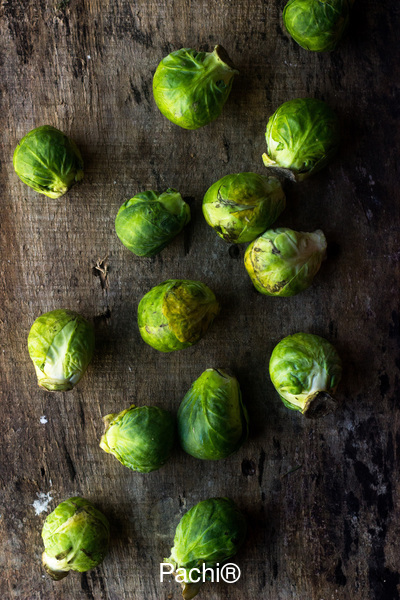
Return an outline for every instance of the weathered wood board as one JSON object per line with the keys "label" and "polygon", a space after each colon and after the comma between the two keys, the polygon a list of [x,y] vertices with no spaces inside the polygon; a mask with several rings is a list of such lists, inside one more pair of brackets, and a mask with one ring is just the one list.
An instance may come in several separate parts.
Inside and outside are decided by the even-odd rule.
{"label": "weathered wood board", "polygon": [[[174,0],[65,0],[60,2],[3,0],[1,7],[1,211],[0,314],[1,338],[0,594],[3,599],[34,600],[155,600],[181,597],[175,582],[159,583],[159,562],[169,553],[176,524],[185,510],[206,497],[229,495],[247,514],[250,535],[237,557],[243,575],[237,584],[206,585],[200,595],[211,600],[257,598],[268,600],[398,600],[400,588],[399,367],[399,175],[396,159],[399,136],[399,6],[372,1],[356,2],[349,34],[335,54],[317,55],[302,50],[285,33],[280,16],[284,2],[253,0]],[[321,227],[329,240],[329,255],[311,289],[291,299],[261,297],[253,288],[243,266],[244,247],[228,247],[204,221],[200,206],[206,187],[229,172],[262,171],[266,119],[280,103],[295,97],[314,96],[327,101],[337,112],[343,126],[343,145],[332,165],[302,184],[287,186],[287,207],[276,225],[308,231]],[[252,421],[250,440],[233,458],[214,463],[196,461],[179,450],[162,469],[147,475],[131,473],[99,448],[103,415],[124,409],[131,403],[153,403],[175,411],[192,381],[210,366],[231,368],[238,376]],[[182,46],[211,49],[217,42],[225,46],[240,72],[220,119],[199,131],[184,131],[168,122],[157,110],[151,94],[152,74],[163,55]],[[282,406],[268,378],[267,367],[272,348],[283,336],[302,330],[320,334],[335,344],[344,361],[344,376],[339,391],[344,407],[320,421],[308,421]],[[199,279],[211,286],[223,307],[205,339],[188,350],[164,355],[143,344],[136,323],[137,302],[152,286],[172,276]],[[51,582],[41,569],[41,528],[46,515],[62,500],[73,495],[86,496],[107,514],[112,524],[112,549],[101,567],[82,575],[72,574],[61,582]],[[97,342],[95,358],[77,389],[52,395],[38,388],[25,343],[32,322],[43,312],[62,307],[74,309],[95,321]],[[121,245],[114,232],[114,219],[120,204],[140,190],[171,187],[178,188],[192,206],[192,221],[183,233],[155,259],[138,259]],[[22,136],[40,124],[51,124],[72,136],[85,156],[85,179],[59,201],[40,196],[20,182],[12,168],[12,152]],[[47,510],[37,515],[33,505],[39,494],[49,494]],[[106,283],[94,266],[100,258],[109,265]]]}

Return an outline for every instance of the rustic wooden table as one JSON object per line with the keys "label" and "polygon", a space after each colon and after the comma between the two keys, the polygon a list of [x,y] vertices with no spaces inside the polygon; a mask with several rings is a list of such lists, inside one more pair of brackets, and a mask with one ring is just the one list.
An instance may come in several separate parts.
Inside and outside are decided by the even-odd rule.
{"label": "rustic wooden table", "polygon": [[[399,382],[399,229],[398,172],[395,164],[398,129],[399,9],[371,0],[355,3],[349,34],[336,53],[321,55],[302,50],[284,32],[281,17],[284,2],[255,0],[175,0],[60,0],[36,2],[8,0],[1,2],[1,221],[0,303],[2,392],[0,498],[0,591],[2,599],[40,600],[155,600],[180,597],[179,586],[172,581],[159,584],[159,561],[168,555],[179,516],[203,498],[230,495],[248,516],[249,536],[237,559],[243,574],[238,584],[206,585],[200,595],[209,600],[256,598],[272,600],[393,600],[399,598],[400,564],[398,544],[400,527],[399,428],[400,416],[396,387]],[[287,207],[276,225],[309,231],[322,227],[329,241],[329,255],[312,287],[294,298],[279,299],[260,296],[253,288],[243,266],[244,247],[226,245],[204,221],[200,206],[206,188],[225,174],[242,171],[265,172],[261,160],[266,120],[282,101],[311,95],[327,101],[337,112],[343,126],[343,145],[332,165],[300,185],[287,185]],[[210,366],[231,368],[240,381],[252,422],[250,440],[233,458],[213,463],[197,461],[179,450],[162,469],[147,475],[132,473],[99,448],[103,415],[124,409],[131,403],[156,404],[175,411],[192,381]],[[225,46],[240,72],[220,119],[193,133],[174,126],[159,113],[152,98],[152,75],[161,57],[182,46],[211,49],[217,42]],[[320,334],[333,342],[344,360],[344,376],[338,392],[344,407],[320,421],[309,421],[283,407],[269,381],[267,366],[272,347],[284,336],[301,330]],[[170,277],[201,279],[216,292],[223,309],[205,338],[191,349],[165,355],[142,343],[136,323],[137,303],[152,286]],[[45,517],[62,500],[74,495],[86,496],[107,514],[113,527],[110,553],[100,568],[53,583],[41,569],[41,530]],[[39,389],[25,343],[31,324],[40,313],[62,307],[77,310],[95,322],[97,341],[95,358],[78,387],[71,392],[51,394]],[[137,258],[123,247],[114,233],[114,219],[120,204],[140,190],[171,187],[179,189],[191,206],[193,220],[183,233],[155,259]],[[12,169],[12,152],[22,136],[40,124],[51,124],[74,137],[85,159],[85,179],[60,200],[47,199],[22,184]],[[107,266],[106,279],[95,264]]]}

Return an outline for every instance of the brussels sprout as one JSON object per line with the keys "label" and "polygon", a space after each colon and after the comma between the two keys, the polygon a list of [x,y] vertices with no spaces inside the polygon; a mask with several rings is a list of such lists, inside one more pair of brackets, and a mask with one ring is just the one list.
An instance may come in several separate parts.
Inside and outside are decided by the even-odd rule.
{"label": "brussels sprout", "polygon": [[118,212],[115,223],[116,232],[120,240],[130,251],[139,256],[153,256],[159,253],[183,228],[190,221],[190,209],[176,190],[170,188],[162,194],[154,191],[148,191],[137,194],[122,205]]}
{"label": "brussels sprout", "polygon": [[208,568],[213,568],[218,564],[230,558],[237,553],[245,538],[247,526],[245,518],[232,500],[228,498],[212,498],[198,503],[184,514],[177,527],[174,539],[174,545],[171,550],[171,556],[163,561],[174,566],[180,577],[183,590],[183,596],[185,600],[189,600],[197,594],[202,582],[197,584],[191,583],[190,570],[204,564]]}
{"label": "brussels sprout", "polygon": [[294,180],[302,181],[325,166],[331,159],[338,149],[340,138],[338,119],[335,114],[323,101],[311,98],[289,100],[281,105],[270,118],[267,124],[266,137],[268,152],[263,154],[263,160],[266,167],[272,167],[280,173]]}
{"label": "brussels sprout", "polygon": [[236,378],[231,376],[219,369],[207,369],[193,384],[185,396],[178,410],[178,430],[181,446],[189,454],[199,459],[214,460],[225,458],[237,451],[247,438],[248,434],[248,417],[246,409],[242,402],[240,387]]}
{"label": "brussels sprout", "polygon": [[244,259],[246,269],[256,289],[261,293],[272,296],[281,296],[286,297],[295,295],[309,287],[321,264],[325,257],[327,244],[325,236],[321,230],[317,230],[313,233],[297,232],[287,228],[280,228],[267,231],[248,246]]}
{"label": "brussels sprout", "polygon": [[51,198],[57,198],[65,194],[74,183],[80,181],[83,177],[83,162],[81,154],[74,141],[57,129],[48,125],[44,125],[30,131],[16,147],[13,157],[13,165],[16,173],[23,182],[36,191]]}
{"label": "brussels sprout", "polygon": [[304,333],[298,333],[286,337],[277,344],[272,353],[269,365],[269,371],[272,383],[279,394],[283,402],[288,408],[302,412],[307,418],[318,418],[324,416],[337,408],[339,402],[332,397],[341,378],[342,370],[341,360],[333,346],[325,339],[316,335]]}
{"label": "brussels sprout", "polygon": [[185,129],[194,130],[206,125],[219,116],[231,90],[234,75],[238,74],[224,48],[217,45],[212,52],[199,52],[193,49],[185,48],[173,52],[163,59],[158,66],[153,79],[153,92],[155,101],[162,114],[169,120]]}
{"label": "brussels sprout", "polygon": [[263,176],[253,173],[239,173],[225,176],[210,187],[203,198],[203,214],[208,224],[215,229],[220,237],[230,243],[238,243],[249,242],[253,240],[273,224],[285,207],[286,201],[280,182],[275,177]]}
{"label": "brussels sprout", "polygon": [[146,473],[159,469],[169,458],[173,447],[175,435],[175,424],[174,417],[164,409],[152,406],[146,406],[136,407],[132,404],[129,408],[119,413],[106,415],[103,419],[106,426],[105,432],[101,439],[100,446],[105,452],[112,454],[125,466],[135,471]]}
{"label": "brussels sprout", "polygon": [[289,0],[284,9],[283,14],[283,21],[288,32],[297,43],[304,49],[319,52],[328,52],[334,50],[340,41],[348,26],[351,7],[354,0]]}
{"label": "brussels sprout", "polygon": [[68,310],[61,309],[45,313],[36,319],[31,328],[28,338],[28,350],[35,367],[39,385],[49,391],[69,391],[78,383],[85,372],[93,354],[94,348],[94,330],[92,325],[78,313]]}
{"label": "brussels sprout", "polygon": [[73,497],[60,503],[52,513],[47,516],[43,527],[42,534],[45,550],[42,556],[43,565],[48,574],[55,580],[60,580],[67,576],[70,571],[85,572],[99,565],[107,554],[109,541],[109,523],[106,517],[87,500],[79,497]]}
{"label": "brussels sprout", "polygon": [[213,292],[203,283],[196,281],[170,279],[152,288],[141,300],[138,307],[138,323],[141,336],[146,343],[159,351],[168,352],[186,348],[198,342],[204,335],[215,317],[219,312],[219,305]]}

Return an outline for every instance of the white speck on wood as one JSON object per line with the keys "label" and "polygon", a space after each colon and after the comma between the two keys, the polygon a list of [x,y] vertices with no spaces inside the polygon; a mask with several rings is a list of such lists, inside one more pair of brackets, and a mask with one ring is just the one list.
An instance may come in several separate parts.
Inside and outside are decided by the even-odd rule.
{"label": "white speck on wood", "polygon": [[40,423],[42,424],[46,424],[48,421],[45,415],[44,415],[40,417]]}
{"label": "white speck on wood", "polygon": [[35,514],[38,515],[48,510],[48,506],[51,500],[53,499],[49,491],[48,493],[38,492],[37,495],[38,499],[34,501],[32,505],[35,511]]}

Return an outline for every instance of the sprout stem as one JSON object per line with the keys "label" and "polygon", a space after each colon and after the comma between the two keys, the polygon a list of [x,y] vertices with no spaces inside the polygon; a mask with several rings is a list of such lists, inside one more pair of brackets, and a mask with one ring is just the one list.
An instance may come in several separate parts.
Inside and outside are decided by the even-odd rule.
{"label": "sprout stem", "polygon": [[202,582],[194,583],[181,582],[182,589],[182,593],[184,600],[191,600],[199,593]]}
{"label": "sprout stem", "polygon": [[[53,557],[48,556],[45,551],[42,556],[42,563],[44,568],[47,573],[53,580],[58,581],[64,578],[69,574],[69,570],[57,569],[56,567],[58,560]],[[52,568],[49,563],[54,563],[54,567]]]}
{"label": "sprout stem", "polygon": [[218,45],[214,47],[214,50],[215,56],[222,62],[231,69],[235,71],[236,73],[240,72],[236,70],[234,65],[227,52],[222,46]]}
{"label": "sprout stem", "polygon": [[319,391],[314,394],[308,398],[304,408],[302,412],[305,417],[314,419],[322,417],[327,415],[333,412],[338,408],[339,402],[334,398],[326,391]]}

